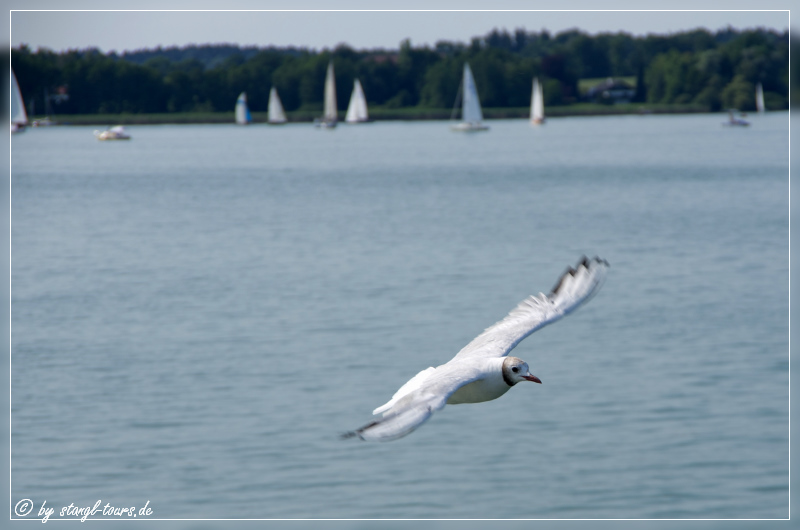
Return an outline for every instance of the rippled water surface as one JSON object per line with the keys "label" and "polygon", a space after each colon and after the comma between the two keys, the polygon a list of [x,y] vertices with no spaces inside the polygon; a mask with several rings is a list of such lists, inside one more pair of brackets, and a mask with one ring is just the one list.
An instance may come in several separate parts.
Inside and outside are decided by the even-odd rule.
{"label": "rippled water surface", "polygon": [[[523,120],[490,122],[490,132],[471,135],[451,133],[446,122],[376,123],[324,131],[309,126],[130,126],[131,142],[96,142],[89,127],[33,129],[11,139],[11,503],[24,498],[51,506],[111,504],[151,507],[158,518],[784,518],[789,516],[789,237],[788,114],[753,116],[750,129],[728,129],[713,115],[553,119],[534,130]],[[420,369],[447,361],[467,342],[529,294],[549,290],[561,272],[583,254],[604,256],[612,265],[604,289],[585,308],[524,340],[515,351],[545,383],[518,386],[496,402],[447,407],[409,437],[383,445],[338,439],[339,434],[369,421],[371,412]]]}

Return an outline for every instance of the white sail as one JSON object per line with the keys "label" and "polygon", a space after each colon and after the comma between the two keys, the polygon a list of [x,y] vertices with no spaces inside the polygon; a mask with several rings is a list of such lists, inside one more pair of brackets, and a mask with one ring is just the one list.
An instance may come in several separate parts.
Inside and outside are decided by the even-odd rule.
{"label": "white sail", "polygon": [[323,121],[336,123],[337,119],[337,102],[335,84],[333,63],[330,61],[328,66],[324,89],[324,106]]}
{"label": "white sail", "polygon": [[27,116],[24,105],[15,74],[12,69],[10,79],[10,95],[11,99],[10,116],[11,127],[12,131],[22,129],[27,123]]}
{"label": "white sail", "polygon": [[451,127],[457,131],[477,131],[488,130],[488,126],[482,124],[483,117],[478,95],[473,76],[469,64],[465,62],[463,71],[462,92],[463,90],[462,109],[462,122]]}
{"label": "white sail", "polygon": [[366,99],[360,82],[357,78],[354,82],[354,87],[348,107],[345,119],[346,122],[351,123],[365,122],[369,120]]}
{"label": "white sail", "polygon": [[272,87],[270,91],[268,106],[268,123],[276,124],[287,123],[287,118],[278,95],[276,88]]}
{"label": "white sail", "polygon": [[540,124],[545,121],[542,88],[538,78],[534,78],[533,83],[531,103],[531,107],[530,120],[532,124]]}
{"label": "white sail", "polygon": [[758,113],[763,113],[765,110],[763,91],[762,84],[758,82],[756,89],[756,105]]}
{"label": "white sail", "polygon": [[251,115],[247,105],[247,100],[246,93],[242,92],[239,96],[236,103],[235,112],[235,119],[237,124],[246,124],[250,123],[251,119]]}
{"label": "white sail", "polygon": [[483,120],[482,112],[473,76],[468,63],[465,63],[463,77],[463,95],[462,120],[466,122],[477,123]]}

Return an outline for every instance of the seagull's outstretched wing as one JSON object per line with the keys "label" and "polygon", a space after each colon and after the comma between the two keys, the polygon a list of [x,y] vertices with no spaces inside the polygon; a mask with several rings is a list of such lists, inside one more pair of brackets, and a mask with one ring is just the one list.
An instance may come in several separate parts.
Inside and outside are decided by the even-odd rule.
{"label": "seagull's outstretched wing", "polygon": [[590,260],[584,256],[575,268],[570,267],[561,277],[551,293],[531,296],[524,300],[501,321],[488,328],[460,351],[450,362],[473,357],[504,357],[523,339],[538,329],[563,317],[576,309],[595,295],[604,282],[609,262],[597,257]]}
{"label": "seagull's outstretched wing", "polygon": [[350,438],[356,436],[365,441],[391,441],[402,437],[412,432],[430,418],[434,411],[438,410],[436,401],[432,398],[421,400],[413,405],[398,412],[391,413],[356,430],[343,434],[342,438]]}
{"label": "seagull's outstretched wing", "polygon": [[391,441],[402,437],[412,432],[430,418],[433,413],[445,406],[450,396],[461,387],[485,377],[486,372],[485,362],[478,359],[474,360],[468,359],[463,362],[444,365],[438,368],[425,379],[423,383],[394,403],[383,417],[356,430],[343,434],[343,438],[358,437],[366,441]]}

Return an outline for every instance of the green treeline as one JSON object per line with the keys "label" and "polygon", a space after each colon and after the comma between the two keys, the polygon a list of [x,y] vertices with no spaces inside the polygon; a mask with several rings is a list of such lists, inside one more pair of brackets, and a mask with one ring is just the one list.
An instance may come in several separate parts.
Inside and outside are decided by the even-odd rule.
{"label": "green treeline", "polygon": [[54,52],[47,50],[32,51],[25,46],[11,50],[11,64],[28,107],[34,106],[38,115],[45,113],[45,94],[49,95],[50,108],[57,114],[203,112],[232,111],[239,92],[247,91],[251,111],[266,111],[269,88],[276,85],[286,111],[315,111],[322,108],[323,83],[328,60],[334,60],[339,110],[346,110],[354,78],[360,79],[370,106],[381,108],[449,109],[455,101],[465,60],[470,63],[484,108],[525,107],[529,105],[532,78],[537,75],[543,82],[546,106],[568,105],[580,102],[579,80],[613,77],[635,80],[634,102],[653,104],[696,104],[712,111],[728,108],[754,110],[755,85],[762,82],[768,109],[788,109],[789,87],[789,34],[760,29],[739,31],[730,28],[715,32],[699,29],[675,34],[635,37],[625,33],[589,35],[576,29],[559,33],[495,30],[468,43],[440,41],[433,47],[415,47],[406,39],[397,50],[355,50],[345,45],[319,51],[294,48],[243,48],[227,45],[143,50],[119,55],[102,53],[95,49]]}

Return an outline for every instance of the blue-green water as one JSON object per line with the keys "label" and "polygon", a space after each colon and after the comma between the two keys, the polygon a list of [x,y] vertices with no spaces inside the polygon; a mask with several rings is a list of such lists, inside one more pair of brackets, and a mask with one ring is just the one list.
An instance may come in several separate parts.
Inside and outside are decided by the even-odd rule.
{"label": "blue-green water", "polygon": [[[789,516],[789,116],[775,113],[754,117],[748,130],[720,127],[724,115],[560,118],[533,130],[524,120],[491,122],[488,134],[453,134],[444,122],[378,123],[319,131],[310,126],[130,126],[131,142],[96,142],[89,127],[33,129],[11,139],[11,504],[28,497],[35,507],[106,504],[152,508],[157,518],[784,518]],[[494,402],[445,408],[408,438],[383,445],[340,440],[337,435],[369,421],[371,412],[421,369],[444,362],[527,295],[550,289],[564,268],[584,254],[604,256],[612,265],[602,293],[573,315],[527,338],[515,351],[545,383],[518,387]]]}

